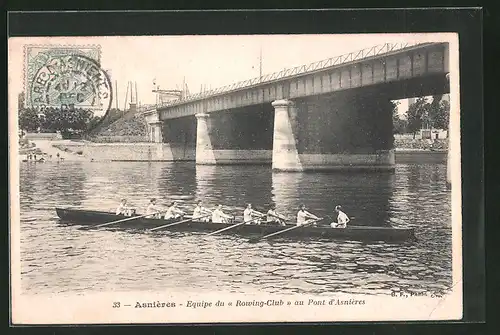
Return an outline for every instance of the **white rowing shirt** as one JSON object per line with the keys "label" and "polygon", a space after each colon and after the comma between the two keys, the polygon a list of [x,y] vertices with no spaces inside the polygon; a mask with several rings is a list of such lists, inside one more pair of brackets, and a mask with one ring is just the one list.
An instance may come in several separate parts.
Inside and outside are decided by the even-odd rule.
{"label": "white rowing shirt", "polygon": [[350,220],[348,216],[343,212],[339,210],[338,216],[337,219],[337,223],[342,225],[346,225]]}
{"label": "white rowing shirt", "polygon": [[193,217],[198,217],[202,216],[204,212],[204,208],[200,206],[196,206],[193,212]]}
{"label": "white rowing shirt", "polygon": [[304,210],[299,210],[297,214],[297,225],[301,225],[306,223],[308,220],[308,218],[315,218],[315,216],[308,212]]}
{"label": "white rowing shirt", "polygon": [[128,207],[122,203],[121,202],[116,211],[116,215],[118,215],[122,214],[127,215],[128,211]]}
{"label": "white rowing shirt", "polygon": [[193,212],[193,219],[196,218],[200,218],[201,221],[209,222],[208,214],[211,213],[205,208],[200,206],[196,206]]}
{"label": "white rowing shirt", "polygon": [[276,220],[276,217],[277,215],[275,211],[271,209],[269,209],[267,213],[267,221],[270,222]]}
{"label": "white rowing shirt", "polygon": [[246,222],[252,220],[253,218],[252,214],[255,212],[251,209],[247,208],[244,211],[244,221]]}
{"label": "white rowing shirt", "polygon": [[212,223],[226,223],[226,218],[228,218],[228,216],[218,209],[215,209],[212,213]]}
{"label": "white rowing shirt", "polygon": [[301,225],[305,223],[307,219],[307,212],[302,210],[299,210],[297,214],[297,225]]}
{"label": "white rowing shirt", "polygon": [[150,203],[147,208],[146,210],[147,218],[151,218],[154,216],[152,215],[158,212],[157,206],[151,203]]}
{"label": "white rowing shirt", "polygon": [[183,212],[174,206],[170,206],[172,207],[169,207],[165,215],[165,219],[169,219],[179,217],[181,213]]}

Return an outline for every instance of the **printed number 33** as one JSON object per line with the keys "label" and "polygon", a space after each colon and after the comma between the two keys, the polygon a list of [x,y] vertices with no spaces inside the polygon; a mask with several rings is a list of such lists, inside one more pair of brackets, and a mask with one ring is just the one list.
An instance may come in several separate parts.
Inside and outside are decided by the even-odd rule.
{"label": "printed number 33", "polygon": [[113,302],[113,308],[119,308],[120,306],[120,302]]}

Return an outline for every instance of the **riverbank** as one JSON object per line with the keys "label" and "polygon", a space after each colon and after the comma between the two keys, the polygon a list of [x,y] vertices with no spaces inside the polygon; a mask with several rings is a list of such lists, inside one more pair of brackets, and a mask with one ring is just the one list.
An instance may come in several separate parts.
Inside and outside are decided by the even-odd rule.
{"label": "riverbank", "polygon": [[395,148],[395,159],[396,163],[404,164],[421,163],[446,163],[447,157],[447,150],[435,150],[417,149]]}
{"label": "riverbank", "polygon": [[[24,149],[20,150],[20,159],[26,159],[29,153],[36,153],[47,160],[88,161],[143,161],[147,162],[164,161],[194,161],[196,156],[195,148],[191,148],[180,145],[173,145],[166,143],[99,143],[84,141],[60,140],[32,140],[33,146],[28,150]],[[396,163],[445,163],[447,156],[447,150],[439,149],[434,149],[406,148],[395,148],[395,157]]]}
{"label": "riverbank", "polygon": [[[180,145],[173,145],[166,143],[151,143],[147,142],[137,143],[98,143],[86,141],[58,140],[35,140],[30,141],[36,145],[32,150],[36,150],[48,160],[83,161],[144,161],[148,162],[161,161],[195,161],[195,148],[190,148]],[[20,154],[22,160],[28,158],[26,154]]]}

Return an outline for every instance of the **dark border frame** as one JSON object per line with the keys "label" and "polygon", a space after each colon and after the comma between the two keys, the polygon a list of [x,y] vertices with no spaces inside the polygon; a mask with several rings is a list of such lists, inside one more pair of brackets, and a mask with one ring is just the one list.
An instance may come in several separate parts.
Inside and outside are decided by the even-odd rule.
{"label": "dark border frame", "polygon": [[[484,127],[483,118],[482,31],[482,12],[479,8],[442,9],[396,9],[346,10],[333,11],[327,10],[313,11],[277,10],[263,11],[243,10],[233,11],[107,12],[73,12],[69,13],[27,12],[12,12],[8,14],[8,36],[73,36],[106,35],[174,35],[197,34],[290,34],[345,33],[368,33],[459,32],[460,63],[462,166],[463,262],[464,322],[479,322],[485,320],[485,284],[483,158],[484,145],[482,136]],[[294,328],[305,330],[303,326],[296,324],[284,326],[278,330],[290,331]],[[75,328],[50,327],[51,334],[56,329],[67,331],[79,331]],[[390,332],[397,329],[387,324],[374,323]],[[408,326],[403,323],[390,323],[401,331]],[[367,327],[358,325],[353,329],[363,330]],[[319,325],[314,327],[318,330],[324,327]],[[337,325],[340,323],[328,323],[325,325]],[[425,322],[417,327],[430,323]],[[226,330],[231,331],[232,326]]]}

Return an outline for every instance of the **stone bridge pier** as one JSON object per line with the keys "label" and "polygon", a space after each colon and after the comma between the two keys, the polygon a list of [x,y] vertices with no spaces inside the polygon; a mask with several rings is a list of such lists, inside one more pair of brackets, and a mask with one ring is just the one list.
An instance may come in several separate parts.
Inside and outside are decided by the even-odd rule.
{"label": "stone bridge pier", "polygon": [[280,171],[337,170],[394,170],[395,164],[393,145],[392,120],[392,107],[389,98],[379,93],[356,94],[346,91],[327,97],[318,97],[294,101],[285,99],[272,102],[274,109],[274,129],[273,138],[272,169]]}
{"label": "stone bridge pier", "polygon": [[148,150],[150,151],[150,160],[155,161],[191,161],[195,160],[196,137],[196,118],[192,116],[183,117],[175,119],[164,120],[160,120],[156,110],[152,110],[145,113],[144,116],[147,123],[147,140],[151,143]]}

